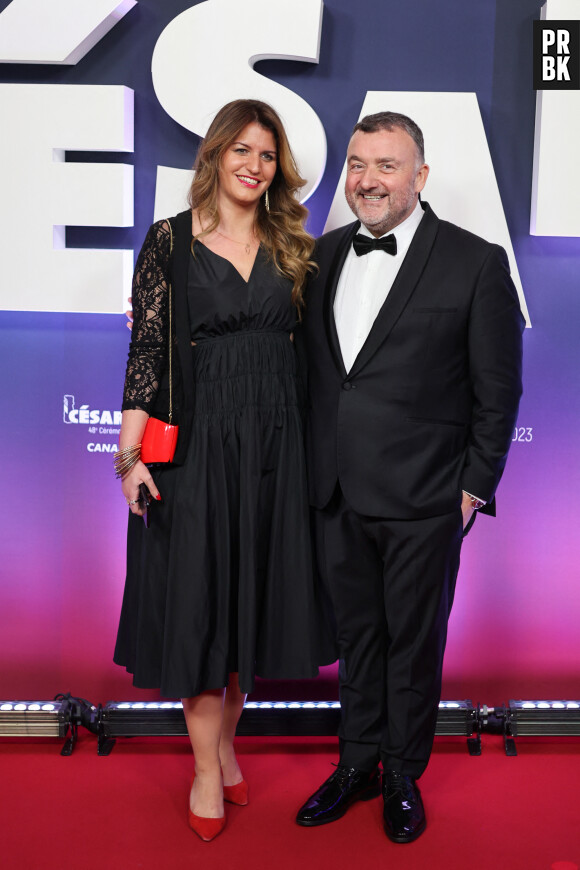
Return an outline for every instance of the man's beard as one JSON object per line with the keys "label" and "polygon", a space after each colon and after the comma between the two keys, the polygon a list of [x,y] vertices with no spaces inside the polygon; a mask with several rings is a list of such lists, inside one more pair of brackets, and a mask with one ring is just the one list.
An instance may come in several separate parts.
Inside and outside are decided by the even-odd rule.
{"label": "man's beard", "polygon": [[357,192],[346,194],[347,203],[360,222],[375,235],[381,236],[398,226],[413,211],[416,201],[416,194],[411,188],[405,198],[402,190],[394,194],[385,193],[381,203],[385,203],[384,207],[373,212],[373,208],[366,209],[361,195]]}

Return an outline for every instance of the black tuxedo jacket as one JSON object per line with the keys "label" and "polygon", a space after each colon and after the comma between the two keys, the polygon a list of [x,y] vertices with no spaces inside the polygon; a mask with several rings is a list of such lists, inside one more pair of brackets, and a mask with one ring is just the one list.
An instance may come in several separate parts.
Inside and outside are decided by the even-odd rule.
{"label": "black tuxedo jacket", "polygon": [[462,488],[491,503],[502,474],[513,433],[521,390],[521,353],[523,320],[504,249],[436,217],[428,205],[424,204],[425,213],[390,292],[350,372],[345,372],[335,325],[333,306],[338,279],[358,222],[326,234],[317,242],[318,275],[308,284],[302,328],[296,333],[307,359],[309,408],[306,437],[311,504],[319,508],[326,506],[338,482],[350,506],[364,515],[406,519],[440,515],[459,508]]}

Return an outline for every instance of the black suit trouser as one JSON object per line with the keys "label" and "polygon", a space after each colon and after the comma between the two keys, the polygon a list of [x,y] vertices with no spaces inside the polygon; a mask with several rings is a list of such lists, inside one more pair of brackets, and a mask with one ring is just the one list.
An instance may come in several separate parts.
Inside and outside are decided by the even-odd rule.
{"label": "black suit trouser", "polygon": [[398,520],[362,516],[349,507],[339,487],[325,509],[314,511],[318,567],[326,581],[334,609],[338,629],[341,724],[339,732],[341,763],[363,770],[372,770],[381,759],[384,767],[418,778],[428,763],[436,726],[448,618],[453,600],[462,538],[462,517],[460,507],[452,513],[426,519]]}

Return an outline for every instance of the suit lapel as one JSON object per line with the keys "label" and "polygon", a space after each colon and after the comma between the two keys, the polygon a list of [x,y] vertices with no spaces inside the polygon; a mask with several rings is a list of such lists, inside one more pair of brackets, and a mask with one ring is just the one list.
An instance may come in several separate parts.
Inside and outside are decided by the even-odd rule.
{"label": "suit lapel", "polygon": [[356,375],[372,357],[388,336],[402,313],[414,291],[425,267],[437,234],[439,221],[428,204],[424,204],[425,213],[419,225],[403,262],[391,289],[373,324],[372,328],[349,373],[350,376]]}
{"label": "suit lapel", "polygon": [[345,227],[343,232],[339,236],[332,257],[326,278],[322,275],[324,286],[323,314],[327,340],[336,365],[342,376],[346,378],[346,371],[342,356],[337,332],[333,306],[336,294],[337,287],[341,272],[353,238],[360,226],[361,222],[357,221]]}

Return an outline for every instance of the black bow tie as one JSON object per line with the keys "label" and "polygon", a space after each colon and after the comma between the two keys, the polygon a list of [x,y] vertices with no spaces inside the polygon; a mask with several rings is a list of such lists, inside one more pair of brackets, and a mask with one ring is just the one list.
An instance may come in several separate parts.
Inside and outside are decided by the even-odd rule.
{"label": "black bow tie", "polygon": [[397,254],[397,244],[395,236],[391,234],[383,238],[375,239],[362,234],[356,234],[353,240],[353,247],[356,255],[360,257],[374,250],[382,250],[392,255]]}

